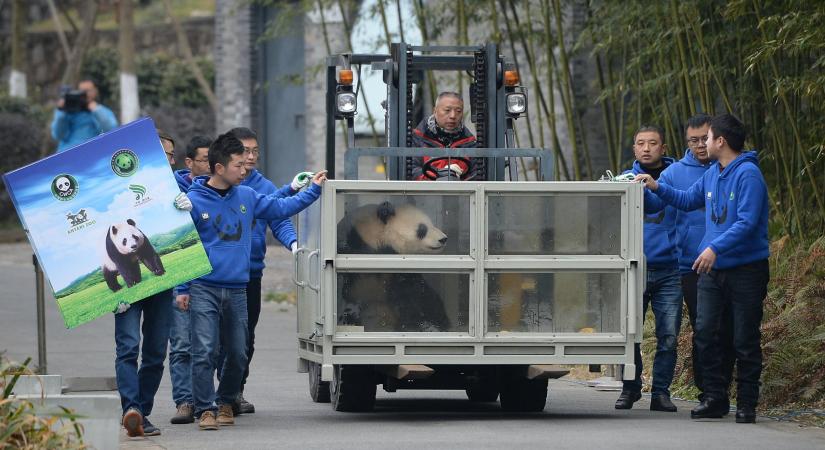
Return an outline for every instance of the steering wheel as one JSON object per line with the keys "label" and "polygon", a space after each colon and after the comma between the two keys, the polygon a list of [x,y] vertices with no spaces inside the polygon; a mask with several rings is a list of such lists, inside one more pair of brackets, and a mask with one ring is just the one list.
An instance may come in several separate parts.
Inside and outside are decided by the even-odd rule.
{"label": "steering wheel", "polygon": [[474,168],[471,160],[467,158],[458,156],[443,156],[432,158],[424,162],[422,166],[422,173],[428,180],[436,180],[441,177],[440,171],[445,169],[439,169],[433,166],[434,163],[447,160],[452,161],[454,160],[466,164],[467,169],[459,178],[463,181],[470,179],[474,176]]}

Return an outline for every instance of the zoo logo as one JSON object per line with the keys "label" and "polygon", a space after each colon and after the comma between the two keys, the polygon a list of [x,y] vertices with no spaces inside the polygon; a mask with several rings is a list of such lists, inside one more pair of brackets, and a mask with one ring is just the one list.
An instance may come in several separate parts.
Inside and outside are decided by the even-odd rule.
{"label": "zoo logo", "polygon": [[68,174],[61,174],[56,176],[51,183],[51,192],[55,198],[61,201],[68,201],[73,199],[77,194],[79,190],[79,186],[75,178]]}
{"label": "zoo logo", "polygon": [[135,201],[139,201],[144,197],[146,193],[146,189],[144,186],[136,184],[131,184],[127,187],[134,193],[135,193]]}
{"label": "zoo logo", "polygon": [[121,177],[128,177],[134,174],[138,170],[139,162],[137,155],[132,151],[128,149],[121,149],[114,153],[111,160],[111,168],[115,174]]}

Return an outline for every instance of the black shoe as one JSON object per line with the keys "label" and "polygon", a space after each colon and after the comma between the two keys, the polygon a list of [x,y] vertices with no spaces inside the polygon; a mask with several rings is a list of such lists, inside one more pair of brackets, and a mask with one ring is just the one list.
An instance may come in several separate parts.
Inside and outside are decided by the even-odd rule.
{"label": "black shoe", "polygon": [[746,406],[742,406],[737,408],[736,413],[736,423],[755,423],[756,419],[755,407]]}
{"label": "black shoe", "polygon": [[721,418],[728,413],[728,409],[725,406],[726,401],[713,399],[714,398],[705,397],[705,399],[696,407],[691,412],[691,419],[712,418]]}
{"label": "black shoe", "polygon": [[244,399],[243,394],[240,394],[237,399],[239,405],[239,409],[242,414],[255,414],[255,406]]}
{"label": "black shoe", "polygon": [[161,431],[149,421],[147,417],[143,417],[143,428],[145,436],[156,436],[161,435]]}
{"label": "black shoe", "polygon": [[628,391],[623,390],[618,398],[615,403],[615,409],[631,409],[634,403],[641,398],[641,393]]}
{"label": "black shoe", "polygon": [[651,398],[650,410],[655,411],[672,412],[676,412],[677,408],[672,402],[670,398],[667,394],[653,394]]}

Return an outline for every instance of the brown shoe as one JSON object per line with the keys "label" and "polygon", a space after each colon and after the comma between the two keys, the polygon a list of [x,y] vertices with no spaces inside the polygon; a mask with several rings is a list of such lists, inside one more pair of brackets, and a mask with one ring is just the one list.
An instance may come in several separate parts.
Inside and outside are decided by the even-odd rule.
{"label": "brown shoe", "polygon": [[143,416],[136,408],[131,408],[123,415],[122,424],[126,430],[129,437],[137,437],[144,436],[143,423]]}
{"label": "brown shoe", "polygon": [[232,408],[232,404],[222,404],[218,406],[217,423],[221,426],[227,426],[234,425],[234,417]]}
{"label": "brown shoe", "polygon": [[199,424],[199,428],[203,430],[218,430],[218,424],[216,420],[215,413],[212,411],[204,411],[200,417]]}
{"label": "brown shoe", "polygon": [[170,422],[173,424],[188,424],[194,422],[194,414],[193,405],[186,403],[182,403],[178,405],[176,414],[171,418]]}

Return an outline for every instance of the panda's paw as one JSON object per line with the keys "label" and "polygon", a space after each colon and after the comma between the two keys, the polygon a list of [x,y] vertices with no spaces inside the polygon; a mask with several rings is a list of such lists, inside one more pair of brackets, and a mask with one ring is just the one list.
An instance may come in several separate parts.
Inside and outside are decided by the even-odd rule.
{"label": "panda's paw", "polygon": [[153,271],[154,275],[159,276],[164,275],[165,273],[165,269],[160,268]]}

